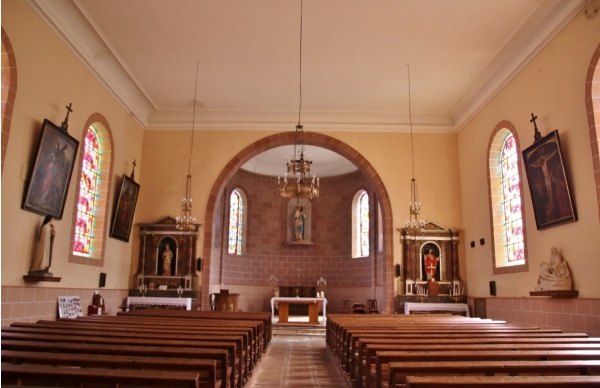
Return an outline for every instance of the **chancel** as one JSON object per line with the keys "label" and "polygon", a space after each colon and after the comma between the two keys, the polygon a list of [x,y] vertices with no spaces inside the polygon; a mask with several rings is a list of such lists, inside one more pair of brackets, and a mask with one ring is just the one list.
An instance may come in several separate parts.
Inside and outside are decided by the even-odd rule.
{"label": "chancel", "polygon": [[[12,351],[1,378],[37,378],[22,384],[82,385],[80,381],[63,381],[69,374],[108,384],[144,385],[144,374],[171,380],[162,386],[305,386],[366,387],[416,384],[423,373],[413,365],[414,376],[403,373],[398,364],[417,361],[458,376],[481,370],[480,378],[544,378],[577,380],[597,375],[600,293],[600,190],[600,122],[600,0],[543,1],[531,0],[443,1],[241,1],[143,1],[77,1],[2,1],[2,351]],[[57,320],[57,311],[78,310],[66,300],[92,306],[95,289],[105,299],[103,313]],[[540,359],[516,360],[551,352],[556,355],[578,353],[578,373],[561,358],[551,367],[562,376],[546,376]],[[137,201],[126,201],[119,191],[134,164]],[[528,150],[550,146],[552,158],[527,159]],[[311,355],[312,371],[297,359],[297,350]],[[433,361],[429,353],[455,352],[455,358]],[[490,376],[510,360],[510,376]],[[31,206],[31,199],[52,205],[52,209]],[[51,336],[54,349],[50,355],[43,348]],[[38,246],[53,247],[42,256],[35,253]],[[460,362],[478,364],[462,373]],[[104,376],[92,364],[115,372]],[[511,331],[502,339],[492,331]],[[522,372],[526,360],[534,372]]]}

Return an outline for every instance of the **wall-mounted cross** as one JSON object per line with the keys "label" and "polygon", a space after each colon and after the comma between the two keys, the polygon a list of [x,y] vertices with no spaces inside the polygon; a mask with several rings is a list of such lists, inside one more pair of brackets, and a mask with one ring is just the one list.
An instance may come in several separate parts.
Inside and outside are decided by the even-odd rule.
{"label": "wall-mounted cross", "polygon": [[531,113],[531,115],[532,119],[529,121],[533,123],[535,132],[534,137],[534,142],[540,140],[541,136],[541,134],[538,129],[536,124],[536,120],[538,117],[533,114],[535,113]]}

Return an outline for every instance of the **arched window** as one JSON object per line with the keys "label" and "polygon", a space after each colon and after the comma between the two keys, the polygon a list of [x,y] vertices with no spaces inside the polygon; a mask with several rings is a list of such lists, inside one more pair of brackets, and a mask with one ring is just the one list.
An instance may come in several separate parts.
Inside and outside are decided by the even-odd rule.
{"label": "arched window", "polygon": [[369,256],[369,238],[370,230],[369,197],[368,193],[364,190],[361,189],[355,194],[352,205],[352,258],[366,257]]}
{"label": "arched window", "polygon": [[11,42],[3,28],[1,29],[2,51],[2,67],[1,71],[2,75],[2,103],[1,107],[2,119],[1,170],[3,171],[5,156],[10,133],[10,129],[12,118],[12,114],[16,95],[17,81],[17,73],[15,57]]}
{"label": "arched window", "polygon": [[81,163],[79,167],[77,194],[74,212],[74,227],[71,239],[71,254],[69,258],[69,262],[99,266],[103,266],[106,229],[108,222],[108,206],[111,188],[110,179],[112,171],[112,141],[106,120],[100,114],[94,114],[88,120],[84,137],[81,143]]}
{"label": "arched window", "polygon": [[230,254],[241,255],[243,246],[245,227],[245,208],[246,202],[244,193],[239,189],[234,189],[230,195],[229,208],[229,224],[228,247],[228,253]]}
{"label": "arched window", "polygon": [[525,229],[522,205],[523,201],[520,167],[520,153],[516,133],[511,124],[506,122],[501,126],[497,127],[490,146],[488,166],[489,172],[491,211],[492,219],[493,261],[494,274],[527,271],[528,267],[525,254]]}
{"label": "arched window", "polygon": [[77,209],[74,238],[73,253],[76,255],[89,256],[91,251],[92,235],[95,213],[95,209],[98,195],[98,184],[100,172],[100,157],[101,151],[98,137],[94,129],[91,125],[87,130],[83,145],[84,149],[82,160],[82,168],[77,201]]}

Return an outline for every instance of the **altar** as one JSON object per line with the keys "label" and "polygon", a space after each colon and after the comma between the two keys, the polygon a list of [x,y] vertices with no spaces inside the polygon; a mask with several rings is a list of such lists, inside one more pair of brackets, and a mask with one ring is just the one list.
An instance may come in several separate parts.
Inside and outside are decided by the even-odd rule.
{"label": "altar", "polygon": [[187,310],[191,310],[192,302],[192,298],[180,298],[158,297],[127,297],[127,306],[133,309],[137,308],[152,308],[156,307],[169,308],[179,308]]}
{"label": "altar", "polygon": [[463,303],[418,303],[404,302],[404,314],[408,315],[414,312],[419,312],[456,313],[469,317],[469,309],[467,304]]}
{"label": "altar", "polygon": [[312,297],[274,297],[271,299],[272,315],[273,317],[275,314],[275,302],[277,302],[279,307],[279,323],[287,323],[289,320],[289,304],[307,304],[309,309],[308,314],[310,324],[319,324],[319,311],[322,304],[323,308],[323,325],[326,321],[326,310],[327,300],[326,298]]}

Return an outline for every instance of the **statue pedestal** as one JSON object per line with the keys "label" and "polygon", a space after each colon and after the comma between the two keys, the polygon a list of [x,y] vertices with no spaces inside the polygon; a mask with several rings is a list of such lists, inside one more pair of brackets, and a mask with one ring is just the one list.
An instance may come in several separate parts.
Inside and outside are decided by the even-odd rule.
{"label": "statue pedestal", "polygon": [[549,290],[545,291],[531,291],[529,292],[530,296],[547,296],[555,298],[576,298],[578,295],[578,291],[556,290]]}
{"label": "statue pedestal", "polygon": [[59,277],[54,277],[52,273],[48,272],[48,270],[43,270],[41,271],[29,271],[28,275],[24,275],[23,277],[24,281],[29,282],[38,282],[42,281],[55,282],[60,282],[61,278]]}

